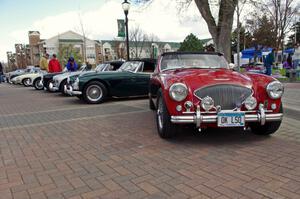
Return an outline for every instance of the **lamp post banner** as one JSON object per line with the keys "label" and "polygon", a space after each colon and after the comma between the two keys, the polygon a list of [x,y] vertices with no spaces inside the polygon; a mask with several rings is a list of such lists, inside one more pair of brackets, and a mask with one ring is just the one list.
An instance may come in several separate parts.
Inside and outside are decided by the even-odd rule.
{"label": "lamp post banner", "polygon": [[125,37],[125,21],[123,19],[119,19],[117,20],[118,28],[118,37]]}

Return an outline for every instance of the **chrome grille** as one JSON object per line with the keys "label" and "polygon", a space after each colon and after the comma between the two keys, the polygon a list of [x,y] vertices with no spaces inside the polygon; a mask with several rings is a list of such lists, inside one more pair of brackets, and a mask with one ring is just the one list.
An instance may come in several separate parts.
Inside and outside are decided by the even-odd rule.
{"label": "chrome grille", "polygon": [[246,87],[236,85],[232,85],[222,84],[223,85],[218,85],[210,86],[198,89],[194,92],[194,95],[199,98],[202,99],[207,96],[211,97],[214,101],[215,106],[220,105],[222,110],[231,110],[237,107],[240,107],[244,100],[252,94],[252,90]]}

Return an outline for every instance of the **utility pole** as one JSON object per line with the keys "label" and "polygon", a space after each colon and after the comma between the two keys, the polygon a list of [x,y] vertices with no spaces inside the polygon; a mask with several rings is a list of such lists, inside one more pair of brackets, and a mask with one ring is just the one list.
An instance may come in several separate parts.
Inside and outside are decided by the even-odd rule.
{"label": "utility pole", "polygon": [[240,70],[240,12],[239,1],[237,1],[237,5],[236,9],[237,13],[237,68],[239,72]]}

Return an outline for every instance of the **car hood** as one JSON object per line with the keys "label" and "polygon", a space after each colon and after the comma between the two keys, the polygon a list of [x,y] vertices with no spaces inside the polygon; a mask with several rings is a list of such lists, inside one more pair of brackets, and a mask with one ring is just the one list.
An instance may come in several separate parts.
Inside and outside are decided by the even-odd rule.
{"label": "car hood", "polygon": [[104,76],[109,75],[107,76],[112,75],[117,75],[115,74],[120,73],[120,71],[90,71],[90,73],[85,73],[80,75],[79,77],[82,78],[87,78],[97,76],[99,75]]}
{"label": "car hood", "polygon": [[24,74],[17,77],[21,79],[27,78],[30,78],[39,76],[43,76],[42,75],[41,73],[26,73],[28,74]]}
{"label": "car hood", "polygon": [[75,71],[77,72],[70,72],[64,73],[57,75],[56,74],[53,78],[54,82],[56,80],[62,80],[68,78],[68,77],[73,75],[77,75],[83,72],[79,71]]}
{"label": "car hood", "polygon": [[55,73],[48,73],[43,75],[44,78],[51,78],[57,75],[63,74],[63,72],[59,72]]}
{"label": "car hood", "polygon": [[167,87],[170,87],[173,83],[177,82],[181,82],[186,84],[192,91],[199,88],[219,84],[233,84],[243,86],[250,88],[252,87],[253,83],[250,77],[245,74],[226,69],[178,69],[176,70],[171,70],[162,72],[161,77]]}

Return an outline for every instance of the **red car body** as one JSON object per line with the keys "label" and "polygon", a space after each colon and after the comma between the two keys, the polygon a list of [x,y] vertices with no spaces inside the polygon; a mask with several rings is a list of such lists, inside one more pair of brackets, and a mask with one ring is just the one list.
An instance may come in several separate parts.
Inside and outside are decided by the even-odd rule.
{"label": "red car body", "polygon": [[[277,79],[262,74],[246,73],[237,72],[229,68],[208,69],[190,68],[184,68],[165,70],[161,70],[161,63],[164,56],[177,53],[165,53],[158,59],[158,63],[156,69],[151,77],[150,82],[149,94],[150,100],[150,106],[153,110],[158,108],[158,97],[161,97],[167,112],[166,118],[172,122],[168,125],[175,127],[170,130],[175,129],[177,124],[193,124],[200,129],[210,127],[218,127],[217,122],[216,122],[219,110],[226,111],[232,111],[232,109],[226,110],[218,107],[207,111],[200,105],[203,98],[199,98],[195,93],[199,90],[200,94],[202,89],[207,88],[218,89],[219,94],[215,95],[220,99],[214,99],[214,101],[222,102],[222,97],[227,100],[229,94],[225,93],[221,94],[223,88],[225,92],[232,87],[232,91],[246,88],[251,89],[251,95],[257,100],[257,106],[252,110],[247,110],[244,104],[239,104],[235,111],[239,111],[245,113],[245,128],[252,125],[259,125],[263,126],[269,122],[275,122],[279,123],[278,128],[282,119],[282,112],[281,97],[277,99],[272,99],[268,94],[266,90],[267,85]],[[170,87],[175,83],[181,83],[186,85],[188,93],[184,100],[178,102],[170,97]],[[184,107],[187,101],[192,102],[192,107],[188,110]],[[169,132],[170,135],[160,135],[163,137],[170,137],[173,132]],[[221,55],[213,52],[212,56]],[[270,134],[268,133],[261,133],[259,134]],[[178,53],[182,55],[186,53]],[[158,123],[158,131],[160,131],[159,127]],[[218,103],[213,106],[218,106]],[[209,53],[202,53],[206,55]],[[197,108],[199,109],[197,114]],[[159,118],[157,122],[159,123]]]}

